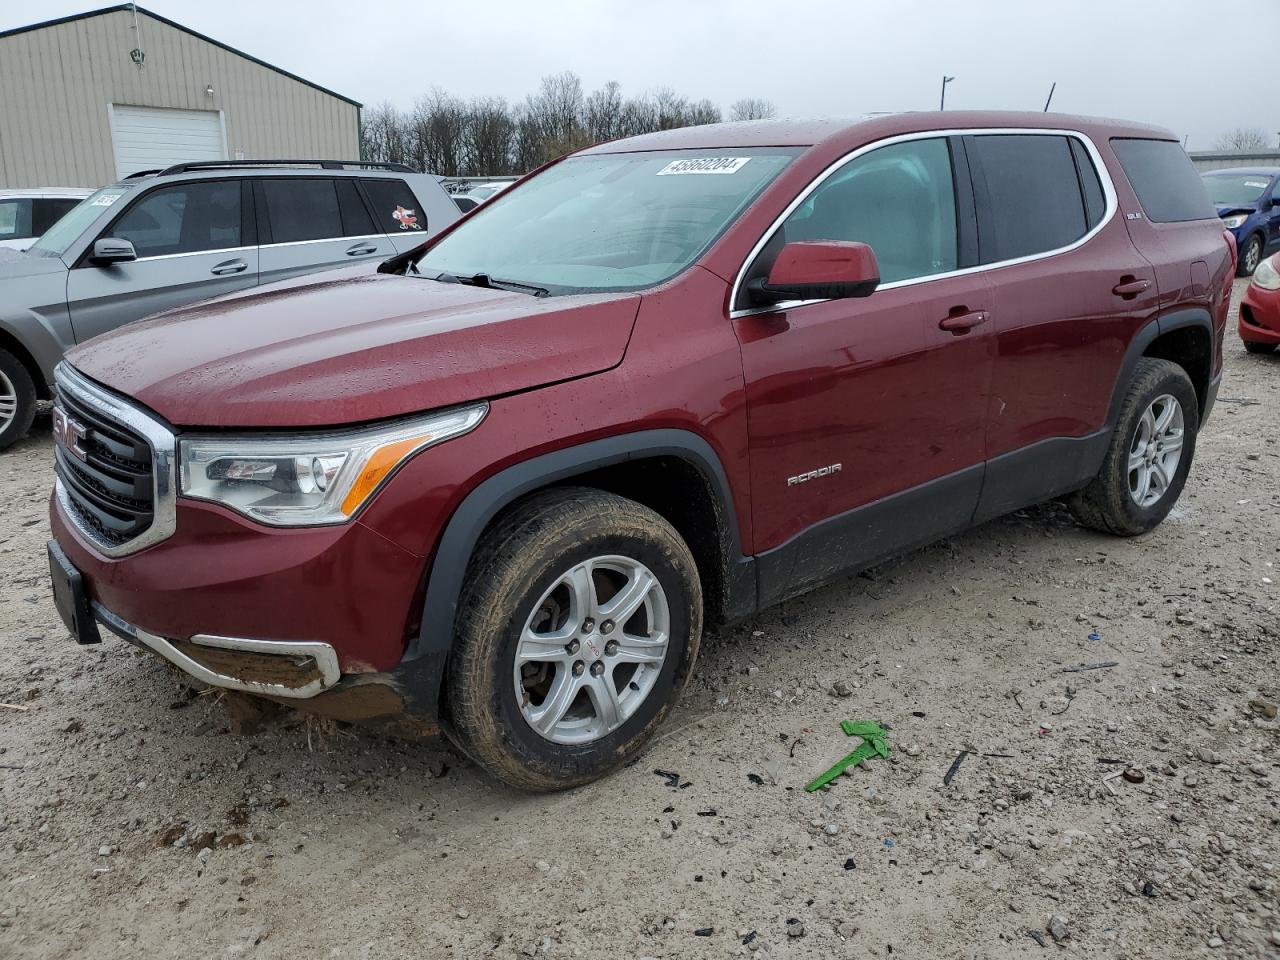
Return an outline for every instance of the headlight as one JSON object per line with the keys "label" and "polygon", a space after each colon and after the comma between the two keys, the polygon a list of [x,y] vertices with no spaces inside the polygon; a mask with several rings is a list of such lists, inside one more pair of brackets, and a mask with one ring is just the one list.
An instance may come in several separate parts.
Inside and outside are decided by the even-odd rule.
{"label": "headlight", "polygon": [[1222,218],[1224,225],[1230,229],[1236,229],[1243,225],[1248,218],[1249,214],[1234,214]]}
{"label": "headlight", "polygon": [[1280,289],[1280,274],[1277,270],[1271,258],[1262,261],[1255,270],[1252,280],[1253,284],[1263,289],[1270,290]]}
{"label": "headlight", "polygon": [[325,434],[189,438],[180,442],[181,488],[184,496],[221,503],[261,523],[277,526],[333,524],[348,521],[402,463],[427,447],[471,431],[485,417],[489,405],[482,403],[422,418],[371,428]]}

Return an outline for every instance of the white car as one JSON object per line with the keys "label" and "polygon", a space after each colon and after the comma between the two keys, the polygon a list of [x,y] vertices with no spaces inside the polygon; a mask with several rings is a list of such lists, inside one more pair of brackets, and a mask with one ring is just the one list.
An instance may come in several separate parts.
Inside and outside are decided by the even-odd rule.
{"label": "white car", "polygon": [[94,192],[90,189],[49,187],[30,189],[0,189],[0,248],[24,250],[67,213]]}

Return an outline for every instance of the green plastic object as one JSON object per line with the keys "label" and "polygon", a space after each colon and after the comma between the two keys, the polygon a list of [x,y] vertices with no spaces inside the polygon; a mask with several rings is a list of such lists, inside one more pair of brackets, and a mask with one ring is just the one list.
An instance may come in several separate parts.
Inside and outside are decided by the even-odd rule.
{"label": "green plastic object", "polygon": [[888,757],[890,750],[885,740],[886,732],[878,723],[871,721],[859,721],[843,720],[840,725],[845,735],[861,737],[864,741],[860,746],[822,774],[807,784],[805,788],[806,792],[813,792],[828,784],[848,768],[874,756]]}

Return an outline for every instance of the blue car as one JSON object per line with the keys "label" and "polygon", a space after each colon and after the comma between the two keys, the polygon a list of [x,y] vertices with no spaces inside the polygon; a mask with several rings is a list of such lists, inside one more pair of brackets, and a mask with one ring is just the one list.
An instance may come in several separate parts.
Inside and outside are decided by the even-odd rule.
{"label": "blue car", "polygon": [[1239,253],[1238,276],[1251,276],[1273,246],[1280,242],[1280,167],[1250,167],[1213,170],[1202,175],[1206,189],[1225,225],[1235,236]]}

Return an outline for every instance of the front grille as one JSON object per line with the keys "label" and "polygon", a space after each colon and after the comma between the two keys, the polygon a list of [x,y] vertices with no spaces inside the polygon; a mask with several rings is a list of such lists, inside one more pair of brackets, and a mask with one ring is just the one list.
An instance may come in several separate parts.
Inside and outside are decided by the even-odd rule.
{"label": "front grille", "polygon": [[155,520],[154,454],[145,438],[87,400],[77,396],[75,387],[60,383],[56,405],[81,434],[75,444],[83,459],[71,452],[62,436],[56,438],[55,448],[56,470],[66,492],[66,501],[74,518],[86,533],[103,546],[111,548],[121,547],[147,532]]}

